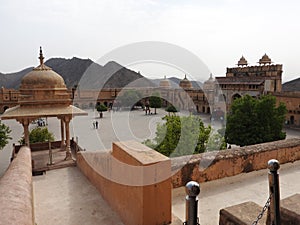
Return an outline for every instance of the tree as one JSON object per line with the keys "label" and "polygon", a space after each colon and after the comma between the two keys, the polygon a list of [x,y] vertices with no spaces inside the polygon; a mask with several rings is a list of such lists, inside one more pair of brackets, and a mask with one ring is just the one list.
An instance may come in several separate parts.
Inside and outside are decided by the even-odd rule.
{"label": "tree", "polygon": [[131,89],[130,90],[126,90],[119,95],[117,99],[120,102],[121,106],[125,107],[129,107],[131,109],[138,103],[140,99],[142,99],[141,93],[135,90]]}
{"label": "tree", "polygon": [[156,94],[155,92],[152,96],[151,95],[149,100],[150,104],[150,107],[153,108],[154,108],[154,114],[157,114],[156,110],[157,108],[161,108],[162,104],[162,100],[158,92]]}
{"label": "tree", "polygon": [[4,124],[0,121],[0,149],[2,149],[7,145],[9,140],[12,139],[10,135],[11,131],[9,127]]}
{"label": "tree", "polygon": [[210,134],[212,130],[210,126],[205,127],[200,117],[194,116],[189,116],[181,117],[172,115],[174,116],[166,116],[162,119],[166,122],[157,125],[156,137],[152,140],[147,140],[143,143],[150,147],[167,156],[177,156],[194,154],[199,153],[206,151],[207,144],[210,138]]}
{"label": "tree", "polygon": [[177,108],[171,104],[172,105],[170,105],[164,110],[168,112],[168,113],[170,117],[170,113],[174,113],[172,114],[176,115],[174,114],[180,110],[177,110]]}
{"label": "tree", "polygon": [[[53,133],[48,130],[47,127],[42,127],[44,128],[38,127],[37,127],[33,129],[29,132],[29,143],[36,143],[43,142],[54,141],[54,137]],[[25,139],[23,136],[19,142],[21,144],[25,144]]]}
{"label": "tree", "polygon": [[278,107],[276,107],[276,97],[269,95],[263,96],[258,99],[256,99],[248,95],[244,96],[244,97],[236,99],[231,106],[231,110],[228,116],[226,125],[225,136],[226,142],[230,144],[234,144],[242,146],[255,144],[267,142],[284,139],[286,135],[282,130],[285,118],[286,108],[284,104],[280,103]]}
{"label": "tree", "polygon": [[103,116],[103,111],[107,111],[107,107],[103,104],[101,103],[96,105],[96,109],[99,113],[100,118],[104,117]]}

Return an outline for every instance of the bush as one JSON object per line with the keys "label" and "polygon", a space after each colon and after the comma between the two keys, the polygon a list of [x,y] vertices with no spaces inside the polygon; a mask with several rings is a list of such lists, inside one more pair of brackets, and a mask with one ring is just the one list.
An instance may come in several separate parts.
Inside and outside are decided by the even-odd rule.
{"label": "bush", "polygon": [[12,139],[9,134],[11,133],[11,131],[8,126],[7,126],[0,121],[0,149],[2,149],[8,144],[8,140]]}
{"label": "bush", "polygon": [[[33,129],[32,129],[29,134],[29,142],[32,143],[46,142],[50,141],[54,141],[54,137],[53,133],[48,131],[47,127],[42,127],[44,128],[38,127]],[[25,140],[24,135],[19,142],[21,144],[25,144]]]}

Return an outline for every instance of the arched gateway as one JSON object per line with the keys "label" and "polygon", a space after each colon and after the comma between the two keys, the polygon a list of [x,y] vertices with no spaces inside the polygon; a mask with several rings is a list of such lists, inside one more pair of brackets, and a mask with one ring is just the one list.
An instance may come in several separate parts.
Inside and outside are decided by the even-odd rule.
{"label": "arched gateway", "polygon": [[74,116],[87,115],[85,111],[71,105],[71,97],[64,82],[63,78],[49,67],[44,64],[44,59],[41,47],[40,50],[40,57],[39,55],[40,65],[24,76],[21,82],[20,89],[20,98],[17,106],[7,109],[1,117],[1,119],[15,119],[23,125],[24,131],[25,145],[29,146],[29,124],[33,121],[41,117],[57,117],[61,122],[61,148],[65,148],[66,152],[66,159],[71,158],[70,143],[70,134],[69,123]]}

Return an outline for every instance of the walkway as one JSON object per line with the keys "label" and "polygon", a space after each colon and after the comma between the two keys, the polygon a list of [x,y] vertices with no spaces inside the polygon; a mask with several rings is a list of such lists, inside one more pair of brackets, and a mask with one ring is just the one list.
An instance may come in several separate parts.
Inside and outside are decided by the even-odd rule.
{"label": "walkway", "polygon": [[69,167],[62,169],[47,171],[46,175],[33,177],[35,209],[35,216],[37,225],[98,225],[121,225],[123,224],[116,213],[114,213],[104,200],[96,189],[85,177],[79,170],[77,167]]}
{"label": "walkway", "polygon": [[[59,225],[99,225],[122,225],[120,218],[112,210],[103,199],[99,193],[84,176],[77,167],[70,167],[57,170],[48,171],[46,175],[33,177],[35,201],[35,211],[36,223],[39,225],[50,225],[54,224]],[[214,225],[218,224],[219,218],[219,210],[223,208],[241,203],[247,201],[253,201],[259,205],[263,206],[268,196],[268,180],[267,176],[268,170],[262,170],[248,173],[200,184],[201,188],[201,192],[199,196],[199,215],[201,224],[206,225]],[[280,180],[281,198],[285,198],[296,193],[300,193],[300,161],[281,165],[280,171]],[[172,213],[181,220],[185,222],[185,188],[181,187],[173,190],[172,205]]]}

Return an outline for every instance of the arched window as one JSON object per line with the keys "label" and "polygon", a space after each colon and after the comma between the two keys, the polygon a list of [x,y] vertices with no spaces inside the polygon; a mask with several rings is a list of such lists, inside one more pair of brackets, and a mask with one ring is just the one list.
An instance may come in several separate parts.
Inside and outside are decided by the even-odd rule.
{"label": "arched window", "polygon": [[8,106],[4,106],[3,108],[3,112],[5,112],[9,107]]}

